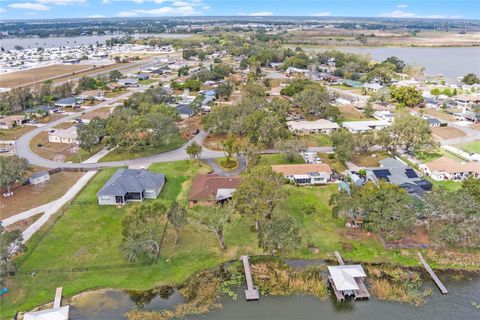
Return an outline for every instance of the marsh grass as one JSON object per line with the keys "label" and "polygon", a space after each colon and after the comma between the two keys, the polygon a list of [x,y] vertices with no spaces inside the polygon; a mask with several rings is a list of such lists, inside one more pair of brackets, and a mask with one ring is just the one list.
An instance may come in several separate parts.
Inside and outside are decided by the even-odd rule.
{"label": "marsh grass", "polygon": [[326,281],[320,272],[320,268],[309,268],[303,271],[299,271],[279,261],[265,261],[263,262],[255,262],[252,266],[252,271],[255,283],[263,294],[268,293],[272,295],[284,296],[291,295],[308,294],[313,295],[321,299],[325,299],[328,295],[328,289]]}
{"label": "marsh grass", "polygon": [[423,282],[420,273],[415,271],[410,270],[397,267],[383,266],[368,266],[367,271],[369,276],[368,281],[374,295],[381,300],[410,303],[418,306],[425,302],[425,297],[431,295],[431,290],[429,289],[421,290]]}

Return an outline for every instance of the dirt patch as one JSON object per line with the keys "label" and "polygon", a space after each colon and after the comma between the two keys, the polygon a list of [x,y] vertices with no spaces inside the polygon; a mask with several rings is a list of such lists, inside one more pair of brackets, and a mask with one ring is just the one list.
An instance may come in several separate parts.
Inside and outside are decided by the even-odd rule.
{"label": "dirt patch", "polygon": [[5,228],[9,231],[16,230],[24,231],[37,220],[41,217],[43,213],[39,213],[39,214],[24,220],[16,222],[17,223],[12,224]]}
{"label": "dirt patch", "polygon": [[204,139],[203,144],[207,149],[223,151],[220,145],[221,141],[225,139],[227,137],[224,135],[209,135]]}
{"label": "dirt patch", "polygon": [[6,198],[0,195],[0,218],[4,219],[19,213],[47,203],[60,198],[70,187],[74,185],[83,174],[79,172],[61,172],[50,175],[50,181],[36,185],[37,186],[27,185],[21,186],[13,190],[14,195]]}
{"label": "dirt patch", "polygon": [[55,65],[14,72],[0,75],[0,87],[13,88],[33,83],[39,82],[58,77],[69,75],[73,75],[76,73],[89,70],[94,67],[90,65]]}
{"label": "dirt patch", "polygon": [[365,117],[364,113],[359,111],[352,105],[347,105],[345,106],[340,106],[339,108],[341,115],[341,117],[348,121],[360,120],[364,120],[369,118]]}
{"label": "dirt patch", "polygon": [[437,128],[432,128],[432,134],[442,139],[450,139],[462,137],[466,135],[462,130],[452,127],[435,127]]}
{"label": "dirt patch", "polygon": [[369,153],[365,155],[357,154],[356,154],[352,157],[351,162],[360,167],[378,167],[379,165],[379,161],[385,159],[386,157],[384,154],[380,153]]}

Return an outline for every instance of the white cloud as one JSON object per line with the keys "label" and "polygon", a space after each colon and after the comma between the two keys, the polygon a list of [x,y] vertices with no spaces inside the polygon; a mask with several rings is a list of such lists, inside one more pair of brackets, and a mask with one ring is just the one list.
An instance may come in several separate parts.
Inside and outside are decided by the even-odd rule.
{"label": "white cloud", "polygon": [[248,14],[248,16],[273,16],[273,12],[269,12],[265,11],[266,12],[257,12]]}
{"label": "white cloud", "polygon": [[315,13],[310,16],[323,17],[330,16],[333,14],[330,12],[317,12],[319,13]]}
{"label": "white cloud", "polygon": [[173,2],[172,5],[178,7],[182,7],[188,6],[192,5],[188,2],[182,1],[175,1],[177,2]]}
{"label": "white cloud", "polygon": [[203,6],[202,9],[204,10],[208,10],[211,8],[208,6]]}
{"label": "white cloud", "polygon": [[84,3],[87,1],[85,0],[35,0],[38,2],[44,4],[63,5],[68,5],[76,3]]}
{"label": "white cloud", "polygon": [[102,4],[110,4],[111,2],[111,0],[102,0]]}
{"label": "white cloud", "polygon": [[382,13],[378,16],[380,17],[399,18],[415,18],[436,19],[457,19],[462,17],[458,15],[454,15],[450,16],[434,14],[430,15],[419,15],[415,13],[402,11],[403,10],[395,10],[391,12]]}
{"label": "white cloud", "polygon": [[140,4],[147,2],[153,2],[159,4],[166,2],[168,0],[131,0],[132,2]]}
{"label": "white cloud", "polygon": [[43,4],[35,3],[30,3],[26,2],[28,3],[14,3],[9,5],[10,8],[19,9],[24,9],[38,11],[46,11],[50,9],[49,7],[48,7]]}
{"label": "white cloud", "polygon": [[5,13],[6,10],[5,9],[0,7],[0,14],[3,13]]}
{"label": "white cloud", "polygon": [[144,14],[157,16],[160,15],[190,15],[197,14],[201,13],[197,11],[191,6],[175,7],[171,7],[165,6],[167,7],[162,7],[154,9],[151,9],[133,10],[134,12]]}
{"label": "white cloud", "polygon": [[406,8],[409,6],[406,4],[400,4],[395,7],[399,8]]}
{"label": "white cloud", "polygon": [[137,16],[137,13],[129,11],[122,11],[117,14],[117,16],[122,17],[132,17]]}
{"label": "white cloud", "polygon": [[98,15],[92,15],[86,17],[88,18],[106,18],[106,16],[102,15],[100,15],[96,14]]}

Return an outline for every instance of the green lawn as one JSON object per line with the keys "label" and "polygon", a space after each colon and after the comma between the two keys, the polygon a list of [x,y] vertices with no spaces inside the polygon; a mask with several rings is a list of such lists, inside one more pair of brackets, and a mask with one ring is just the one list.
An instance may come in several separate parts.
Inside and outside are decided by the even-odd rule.
{"label": "green lawn", "polygon": [[179,136],[171,142],[171,143],[157,147],[148,147],[142,150],[136,151],[132,151],[125,147],[118,147],[114,150],[110,152],[102,158],[101,157],[100,162],[118,161],[125,160],[140,158],[174,150],[182,146],[186,141]]}
{"label": "green lawn", "polygon": [[[174,244],[173,229],[168,226],[161,253],[161,258],[157,264],[145,265],[132,264],[128,267],[114,267],[104,270],[91,269],[79,272],[46,272],[41,270],[51,269],[100,266],[119,264],[128,264],[124,259],[120,250],[121,236],[121,222],[126,212],[133,204],[121,208],[97,205],[95,194],[116,169],[106,169],[97,174],[42,240],[38,234],[28,244],[27,254],[19,258],[20,272],[7,282],[10,292],[1,300],[0,318],[11,317],[17,310],[28,310],[38,305],[52,301],[55,287],[62,286],[67,297],[89,289],[110,288],[144,290],[163,285],[180,283],[196,272],[238,257],[243,254],[261,254],[252,220],[235,215],[224,234],[228,248],[225,252],[221,251],[213,235],[205,231],[203,227],[192,221],[181,231],[179,246]],[[293,258],[332,258],[334,250],[340,250],[345,258],[357,262],[387,262],[411,266],[419,264],[414,250],[385,250],[373,235],[350,236],[351,231],[345,228],[342,221],[333,218],[328,203],[331,194],[336,192],[337,185],[332,185],[308,188],[285,185],[285,202],[279,206],[276,215],[288,215],[294,218],[301,231],[303,242],[301,249],[288,255]],[[210,168],[201,162],[180,161],[168,163],[158,163],[151,166],[150,170],[166,174],[167,181],[158,199],[149,201],[158,201],[168,203],[176,199],[185,205],[193,177],[200,172],[208,172]],[[263,164],[283,163],[280,155],[266,155],[262,157]],[[307,204],[314,205],[317,210],[311,214],[304,213],[303,207]],[[312,253],[307,247],[317,248],[320,253]],[[31,271],[36,271],[36,277],[31,277]]]}
{"label": "green lawn", "polygon": [[331,146],[332,142],[330,136],[325,134],[313,134],[309,135],[301,136],[301,140],[305,141],[310,146],[314,147],[318,147]]}
{"label": "green lawn", "polygon": [[480,153],[480,140],[476,140],[478,141],[475,141],[457,146],[458,147],[463,150],[470,153]]}
{"label": "green lawn", "polygon": [[148,79],[146,80],[139,80],[139,84],[145,85],[149,85],[153,83],[159,81],[155,79]]}
{"label": "green lawn", "polygon": [[298,164],[305,163],[303,159],[299,154],[294,160],[294,161],[290,163],[285,159],[283,155],[279,154],[262,154],[258,163],[258,165],[266,165],[271,166],[269,165],[288,164]]}
{"label": "green lawn", "polygon": [[454,181],[449,181],[451,180],[445,181],[436,181],[432,179],[427,177],[428,180],[433,184],[434,188],[442,187],[446,189],[451,192],[460,189],[461,187],[462,182]]}

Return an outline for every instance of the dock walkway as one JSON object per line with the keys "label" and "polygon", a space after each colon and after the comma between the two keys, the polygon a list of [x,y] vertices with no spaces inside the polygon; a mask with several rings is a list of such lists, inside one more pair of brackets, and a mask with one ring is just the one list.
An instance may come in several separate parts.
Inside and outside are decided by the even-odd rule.
{"label": "dock walkway", "polygon": [[62,295],[63,287],[59,287],[57,288],[56,288],[54,301],[53,304],[53,308],[59,308],[61,307]]}
{"label": "dock walkway", "polygon": [[244,255],[245,256],[241,256],[241,259],[243,264],[245,275],[247,286],[247,290],[245,290],[245,296],[247,301],[254,300],[259,300],[259,293],[258,288],[253,285],[253,281],[252,278],[250,265],[248,256]]}
{"label": "dock walkway", "polygon": [[417,254],[421,262],[436,284],[440,290],[442,294],[447,294],[448,292],[448,290],[446,288],[435,273],[423,257],[420,252],[417,252]]}

